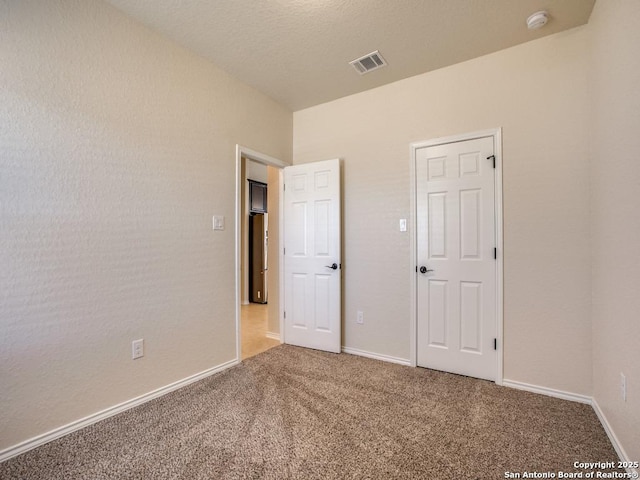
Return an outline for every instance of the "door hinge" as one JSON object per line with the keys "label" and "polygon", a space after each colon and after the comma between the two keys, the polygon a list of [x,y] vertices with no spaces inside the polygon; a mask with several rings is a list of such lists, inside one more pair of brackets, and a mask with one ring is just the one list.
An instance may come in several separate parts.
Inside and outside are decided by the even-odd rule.
{"label": "door hinge", "polygon": [[283,248],[283,255],[286,255],[286,248]]}
{"label": "door hinge", "polygon": [[418,266],[416,266],[415,268],[416,274],[418,271]]}
{"label": "door hinge", "polygon": [[285,320],[286,318],[286,311],[283,312],[284,318]]}
{"label": "door hinge", "polygon": [[286,191],[286,184],[283,184],[283,191]]}
{"label": "door hinge", "polygon": [[497,259],[497,248],[495,248],[494,247],[493,252],[494,259]]}
{"label": "door hinge", "polygon": [[492,155],[487,157],[487,160],[492,160],[493,162],[493,167],[495,170],[496,166],[496,159],[495,155]]}
{"label": "door hinge", "polygon": [[494,338],[494,350],[497,350],[497,338]]}

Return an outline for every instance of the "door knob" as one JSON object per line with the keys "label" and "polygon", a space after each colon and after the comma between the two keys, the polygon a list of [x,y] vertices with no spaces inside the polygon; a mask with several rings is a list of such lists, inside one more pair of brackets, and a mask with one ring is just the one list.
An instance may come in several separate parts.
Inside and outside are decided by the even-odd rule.
{"label": "door knob", "polygon": [[425,273],[434,271],[433,269],[429,269],[425,266],[421,266],[419,269],[420,271],[420,273],[425,274]]}
{"label": "door knob", "polygon": [[335,263],[331,264],[333,265],[327,265],[326,268],[330,268],[331,269],[336,270],[338,269],[338,265]]}

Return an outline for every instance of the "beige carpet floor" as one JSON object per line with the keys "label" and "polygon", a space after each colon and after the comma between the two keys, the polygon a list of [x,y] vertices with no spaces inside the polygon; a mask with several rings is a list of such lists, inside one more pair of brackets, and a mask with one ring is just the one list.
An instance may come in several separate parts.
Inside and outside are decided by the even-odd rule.
{"label": "beige carpet floor", "polygon": [[418,368],[410,368],[346,354],[337,355],[282,345],[247,360],[240,365],[91,426],[0,464],[0,478],[7,479],[492,479],[505,478],[505,472],[571,472],[575,461],[615,461],[617,456],[590,406],[497,386],[489,382]]}

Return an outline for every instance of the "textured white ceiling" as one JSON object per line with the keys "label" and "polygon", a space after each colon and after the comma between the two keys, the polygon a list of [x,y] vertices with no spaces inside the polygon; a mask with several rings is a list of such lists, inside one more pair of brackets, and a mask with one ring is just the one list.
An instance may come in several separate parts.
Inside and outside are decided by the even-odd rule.
{"label": "textured white ceiling", "polygon": [[[266,94],[294,111],[466,60],[584,24],[588,21],[595,0],[138,0],[106,0],[111,4],[150,27],[208,59],[232,75]],[[390,65],[361,77],[347,62],[378,49]],[[549,24],[537,31],[529,31],[524,23],[529,14],[545,8],[550,14]]]}

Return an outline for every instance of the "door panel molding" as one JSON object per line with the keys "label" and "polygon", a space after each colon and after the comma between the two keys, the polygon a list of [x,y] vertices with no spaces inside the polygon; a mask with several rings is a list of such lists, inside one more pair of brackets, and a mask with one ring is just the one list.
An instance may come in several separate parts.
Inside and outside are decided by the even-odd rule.
{"label": "door panel molding", "polygon": [[[417,241],[418,228],[417,207],[417,171],[416,165],[418,149],[437,146],[489,137],[493,138],[493,146],[495,158],[494,199],[495,238],[497,253],[495,263],[496,293],[495,297],[497,352],[496,358],[496,376],[495,383],[499,385],[503,384],[503,358],[504,354],[503,343],[503,212],[502,185],[502,128],[498,128],[484,130],[468,133],[436,138],[429,140],[410,144],[410,217],[412,221],[412,228],[410,258],[411,256],[410,281],[411,292],[410,299],[410,362],[412,366],[417,366],[418,346],[417,276],[416,271],[418,264],[417,254],[418,250]],[[434,179],[445,176],[445,167],[443,162],[438,162],[433,159],[428,164],[428,177]],[[460,165],[463,176],[473,176],[476,162],[472,156],[464,159],[464,164]]]}

